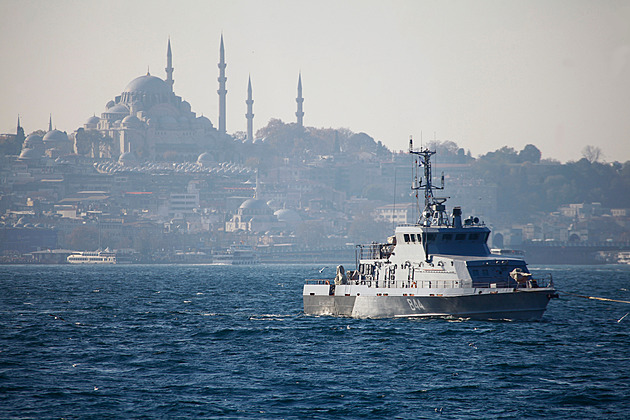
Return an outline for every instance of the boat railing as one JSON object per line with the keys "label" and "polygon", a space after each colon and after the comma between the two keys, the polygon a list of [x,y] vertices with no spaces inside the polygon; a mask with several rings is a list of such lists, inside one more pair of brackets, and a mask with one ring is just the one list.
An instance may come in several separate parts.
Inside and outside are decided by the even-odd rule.
{"label": "boat railing", "polygon": [[[376,279],[372,274],[365,275],[349,271],[348,284],[355,285],[366,285],[369,287],[392,288],[419,288],[423,289],[442,288],[458,288],[462,287],[460,279],[446,280],[421,280],[407,279],[403,280],[387,279]],[[521,282],[517,282],[511,279],[501,281],[473,282],[473,287],[478,288],[506,288],[527,289],[553,287],[553,279],[551,273],[547,273]],[[310,284],[328,284],[326,280],[306,280]]]}
{"label": "boat railing", "polygon": [[348,279],[348,284],[355,285],[367,285],[368,287],[389,288],[428,288],[460,288],[461,284],[460,280],[421,280],[419,281],[411,279],[398,280],[392,279],[377,279],[372,275],[355,274]]}
{"label": "boat railing", "polygon": [[356,261],[367,259],[373,260],[386,259],[390,257],[392,253],[394,248],[394,244],[384,243],[373,243],[369,244],[356,245]]}
{"label": "boat railing", "polygon": [[319,285],[328,285],[330,284],[330,280],[320,279],[307,279],[305,280],[306,284]]}
{"label": "boat railing", "polygon": [[527,280],[523,282],[517,282],[516,288],[519,289],[540,288],[553,287],[553,278],[551,273],[544,273],[544,274],[534,277],[533,276]]}

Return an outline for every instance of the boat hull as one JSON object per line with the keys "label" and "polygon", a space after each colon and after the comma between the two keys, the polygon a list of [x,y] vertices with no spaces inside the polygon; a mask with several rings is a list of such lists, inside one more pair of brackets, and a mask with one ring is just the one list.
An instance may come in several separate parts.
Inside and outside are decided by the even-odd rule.
{"label": "boat hull", "polygon": [[555,294],[555,290],[551,288],[541,288],[536,290],[516,291],[501,293],[488,293],[452,296],[344,296],[304,295],[304,312],[308,315],[326,315],[359,318],[427,317],[444,317],[482,319],[521,320],[540,320],[551,297]]}

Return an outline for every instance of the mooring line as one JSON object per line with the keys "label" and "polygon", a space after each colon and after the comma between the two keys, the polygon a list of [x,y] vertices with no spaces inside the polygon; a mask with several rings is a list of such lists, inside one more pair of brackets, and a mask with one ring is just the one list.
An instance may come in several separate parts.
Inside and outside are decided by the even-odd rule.
{"label": "mooring line", "polygon": [[613,299],[598,297],[582,295],[577,294],[569,292],[558,290],[557,289],[558,292],[578,297],[594,300],[606,301],[622,303],[630,304],[630,301],[628,301]]}

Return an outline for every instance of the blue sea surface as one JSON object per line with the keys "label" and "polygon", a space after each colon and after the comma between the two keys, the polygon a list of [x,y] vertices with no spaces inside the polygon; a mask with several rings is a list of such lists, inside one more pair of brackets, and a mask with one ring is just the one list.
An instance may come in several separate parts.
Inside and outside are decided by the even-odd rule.
{"label": "blue sea surface", "polygon": [[[567,266],[533,267],[533,272],[552,272],[561,298],[551,302],[541,322],[460,321],[437,319],[357,319],[304,316],[301,291],[305,278],[321,278],[318,265],[205,266],[118,265],[114,266],[0,266],[0,418],[116,418],[349,419],[417,419],[630,418],[630,314],[630,304],[590,300],[563,293],[568,292],[630,301],[630,266]],[[335,276],[331,266],[322,275]]]}

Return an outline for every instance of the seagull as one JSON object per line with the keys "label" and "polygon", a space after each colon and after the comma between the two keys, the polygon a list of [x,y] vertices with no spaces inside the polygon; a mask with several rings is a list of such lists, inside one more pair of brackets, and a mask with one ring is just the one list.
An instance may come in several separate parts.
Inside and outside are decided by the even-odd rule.
{"label": "seagull", "polygon": [[325,266],[323,267],[319,270],[319,273],[321,273],[328,267]]}
{"label": "seagull", "polygon": [[618,320],[616,321],[619,323],[627,316],[628,316],[629,313],[626,313],[625,315]]}

